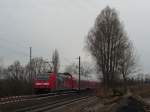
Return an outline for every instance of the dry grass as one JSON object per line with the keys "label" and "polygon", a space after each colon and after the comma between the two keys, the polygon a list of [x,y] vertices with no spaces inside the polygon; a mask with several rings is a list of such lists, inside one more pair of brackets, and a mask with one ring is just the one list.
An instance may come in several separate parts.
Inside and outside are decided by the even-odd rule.
{"label": "dry grass", "polygon": [[[121,96],[116,96],[112,95],[114,94],[112,90],[111,89],[106,91],[105,92],[103,88],[99,89],[97,89],[95,93],[96,93],[97,99],[97,100],[94,99],[82,102],[75,104],[73,105],[75,106],[69,106],[69,108],[65,109],[65,112],[115,112],[119,104],[119,102],[120,102],[122,98],[124,98],[125,95]],[[145,85],[141,87],[133,86],[129,88],[130,92],[127,92],[126,96],[127,95],[137,96],[139,95],[143,97],[150,97],[150,85]]]}
{"label": "dry grass", "polygon": [[[137,95],[138,97],[138,95],[142,97],[150,97],[150,85],[148,84],[144,84],[146,85],[136,86],[131,86],[130,85],[129,90],[133,95]],[[105,92],[103,88],[100,89],[97,89],[96,92],[96,96],[103,99],[104,98],[109,98],[113,96],[115,96],[112,90],[113,89],[110,89],[106,91],[105,89]],[[120,90],[118,91],[125,94],[122,94],[122,95],[126,94],[123,92],[123,89],[119,88],[118,90]]]}
{"label": "dry grass", "polygon": [[136,87],[138,86],[130,87],[130,90],[133,94],[138,96],[138,95],[142,97],[150,97],[150,85],[144,85],[142,86],[138,87],[140,86]]}
{"label": "dry grass", "polygon": [[100,98],[107,98],[113,95],[113,93],[111,89],[107,90],[104,90],[102,87],[101,89],[97,89],[96,92],[96,96]]}

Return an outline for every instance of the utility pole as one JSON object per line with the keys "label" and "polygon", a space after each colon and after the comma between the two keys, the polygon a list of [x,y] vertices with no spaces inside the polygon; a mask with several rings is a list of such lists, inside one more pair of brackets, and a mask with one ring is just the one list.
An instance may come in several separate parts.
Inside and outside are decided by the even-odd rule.
{"label": "utility pole", "polygon": [[30,72],[29,76],[30,74],[30,79],[32,79],[31,69],[31,65],[32,53],[32,47],[30,47],[30,70],[29,74]]}
{"label": "utility pole", "polygon": [[[32,74],[31,69],[32,71],[31,65],[32,53],[32,47],[28,47],[30,48],[30,57],[29,55],[30,61],[29,74],[29,79],[31,82],[31,87],[32,85]],[[33,92],[33,87],[31,90],[32,94]]]}
{"label": "utility pole", "polygon": [[80,90],[80,55],[79,57],[79,92]]}

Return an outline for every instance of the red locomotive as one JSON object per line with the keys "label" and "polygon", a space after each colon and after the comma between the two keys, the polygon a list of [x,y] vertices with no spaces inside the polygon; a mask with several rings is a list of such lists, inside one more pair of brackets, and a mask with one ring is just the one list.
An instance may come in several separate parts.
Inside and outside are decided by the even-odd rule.
{"label": "red locomotive", "polygon": [[[46,74],[41,74],[37,75],[35,79],[34,80],[33,87],[36,93],[39,92],[43,91],[47,91],[52,92],[50,91],[65,90],[77,90],[79,88],[78,81],[77,79],[70,74],[68,73],[44,73]],[[96,87],[98,83],[94,81],[81,80],[80,83],[80,88],[83,89],[92,89]]]}

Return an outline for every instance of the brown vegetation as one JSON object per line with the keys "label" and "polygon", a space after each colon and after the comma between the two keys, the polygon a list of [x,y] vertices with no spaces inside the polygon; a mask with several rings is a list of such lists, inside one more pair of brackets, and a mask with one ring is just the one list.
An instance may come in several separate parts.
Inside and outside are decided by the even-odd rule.
{"label": "brown vegetation", "polygon": [[149,84],[145,84],[141,86],[136,86],[130,87],[130,91],[134,94],[133,95],[137,96],[146,97],[150,97],[150,85]]}

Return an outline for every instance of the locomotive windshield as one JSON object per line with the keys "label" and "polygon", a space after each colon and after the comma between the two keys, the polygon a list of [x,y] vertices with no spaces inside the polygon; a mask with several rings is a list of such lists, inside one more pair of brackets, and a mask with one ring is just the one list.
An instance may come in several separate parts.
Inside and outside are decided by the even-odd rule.
{"label": "locomotive windshield", "polygon": [[46,73],[44,74],[38,74],[37,77],[38,80],[48,80],[50,74]]}

